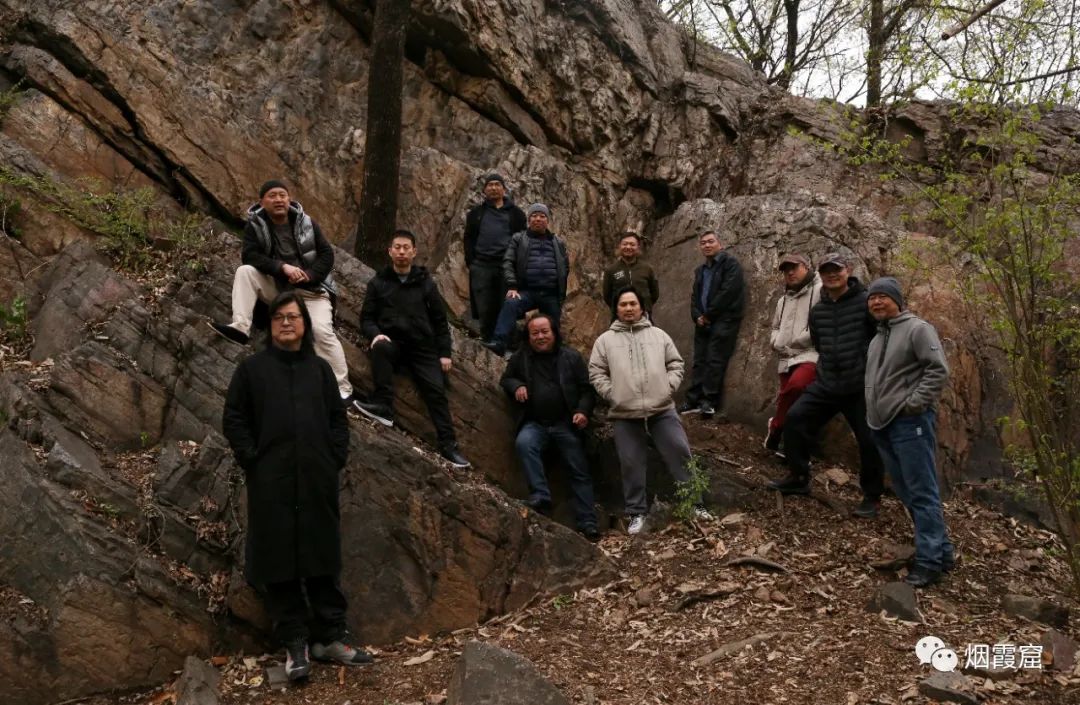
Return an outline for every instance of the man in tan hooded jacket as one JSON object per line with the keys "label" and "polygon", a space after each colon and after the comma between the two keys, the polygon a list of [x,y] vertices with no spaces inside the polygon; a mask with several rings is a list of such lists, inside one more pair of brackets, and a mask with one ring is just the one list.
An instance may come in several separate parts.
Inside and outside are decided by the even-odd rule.
{"label": "man in tan hooded jacket", "polygon": [[766,449],[779,453],[784,423],[788,411],[803,392],[815,379],[818,354],[814,347],[809,328],[809,311],[821,298],[821,279],[817,272],[811,270],[809,260],[801,254],[789,253],[781,259],[778,268],[782,275],[785,287],[784,293],[777,302],[772,322],[770,344],[779,356],[778,374],[780,384],[776,399],[776,411],[769,420],[764,445]]}
{"label": "man in tan hooded jacket", "polygon": [[[637,534],[643,529],[647,506],[646,480],[648,439],[651,437],[668,471],[679,484],[690,480],[687,468],[691,455],[688,439],[675,408],[672,395],[682,382],[684,371],[683,360],[670,336],[644,317],[640,296],[634,288],[626,287],[616,295],[617,320],[595,341],[589,363],[590,381],[597,392],[609,405],[608,417],[614,421],[614,435],[623,481],[625,511],[629,519],[628,533]],[[697,507],[696,518],[709,521],[713,517],[702,507]]]}

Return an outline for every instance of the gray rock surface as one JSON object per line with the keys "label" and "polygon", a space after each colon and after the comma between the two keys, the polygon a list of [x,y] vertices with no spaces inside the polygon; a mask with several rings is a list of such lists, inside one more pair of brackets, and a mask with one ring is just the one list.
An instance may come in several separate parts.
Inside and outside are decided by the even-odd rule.
{"label": "gray rock surface", "polygon": [[532,663],[516,653],[485,642],[471,641],[466,644],[447,689],[446,705],[569,705],[569,701],[559,690],[540,674]]}
{"label": "gray rock surface", "polygon": [[911,622],[922,623],[924,619],[918,608],[917,598],[914,588],[906,583],[897,581],[893,581],[880,586],[875,592],[867,606],[868,610],[876,612],[883,611],[890,616]]}
{"label": "gray rock surface", "polygon": [[176,705],[217,705],[220,701],[218,694],[218,688],[221,678],[217,669],[200,659],[190,656],[185,660],[183,670],[174,687],[176,695]]}
{"label": "gray rock surface", "polygon": [[963,705],[979,705],[979,699],[974,692],[974,685],[968,677],[956,672],[946,672],[942,673],[935,673],[928,678],[919,682],[918,687],[919,693],[933,700],[941,702],[954,702]]}
{"label": "gray rock surface", "polygon": [[1044,598],[1024,595],[1009,594],[1002,597],[1002,607],[1007,614],[1024,618],[1056,627],[1063,627],[1067,625],[1069,618],[1069,611],[1068,607],[1056,604]]}

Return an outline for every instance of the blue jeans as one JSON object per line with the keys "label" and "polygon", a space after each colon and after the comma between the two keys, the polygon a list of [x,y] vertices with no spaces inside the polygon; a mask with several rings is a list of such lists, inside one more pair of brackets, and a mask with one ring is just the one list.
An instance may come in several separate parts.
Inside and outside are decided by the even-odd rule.
{"label": "blue jeans", "polygon": [[543,313],[552,317],[554,326],[557,330],[561,313],[561,306],[556,292],[541,292],[520,290],[520,298],[514,299],[508,298],[504,300],[496,322],[492,339],[504,345],[508,343],[515,324],[520,319],[530,310],[538,309]]}
{"label": "blue jeans", "polygon": [[516,438],[516,451],[522,463],[530,491],[530,499],[551,503],[551,496],[543,465],[543,454],[549,443],[553,442],[570,474],[571,489],[574,496],[574,507],[577,527],[582,530],[598,528],[594,505],[592,481],[587,459],[579,432],[567,421],[552,425],[543,425],[529,420],[523,424]]}
{"label": "blue jeans", "polygon": [[936,413],[932,410],[916,415],[898,416],[883,429],[872,431],[884,465],[891,477],[895,493],[907,509],[914,523],[915,545],[915,562],[919,565],[939,572],[954,561],[954,547],[947,534],[938,484],[935,458],[936,446]]}

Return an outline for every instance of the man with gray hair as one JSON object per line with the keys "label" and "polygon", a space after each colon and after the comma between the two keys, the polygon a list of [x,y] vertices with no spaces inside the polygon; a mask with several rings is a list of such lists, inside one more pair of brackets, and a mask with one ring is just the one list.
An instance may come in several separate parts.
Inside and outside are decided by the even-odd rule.
{"label": "man with gray hair", "polygon": [[527,210],[527,229],[513,235],[503,258],[503,276],[508,288],[495,328],[492,341],[484,345],[500,355],[504,354],[517,321],[534,308],[549,316],[557,328],[560,320],[562,304],[566,296],[569,262],[566,245],[562,239],[549,230],[550,210],[544,203],[533,203]]}

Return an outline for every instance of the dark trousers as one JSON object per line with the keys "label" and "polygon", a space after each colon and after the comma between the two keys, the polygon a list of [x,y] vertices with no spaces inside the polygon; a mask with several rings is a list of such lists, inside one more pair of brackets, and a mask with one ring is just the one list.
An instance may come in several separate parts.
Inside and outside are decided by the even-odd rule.
{"label": "dark trousers", "polygon": [[810,453],[822,428],[838,413],[843,415],[854,434],[858,445],[860,457],[860,483],[864,496],[877,501],[883,492],[883,468],[873,434],[866,421],[866,410],[863,390],[848,394],[831,394],[816,382],[808,387],[789,410],[783,430],[783,442],[787,462],[793,474],[808,477],[810,470]]}
{"label": "dark trousers", "polygon": [[470,285],[470,295],[472,299],[472,307],[479,321],[483,340],[491,340],[494,334],[496,322],[506,294],[507,288],[504,281],[501,261],[496,262],[474,261],[469,265]]}
{"label": "dark trousers", "polygon": [[375,388],[372,397],[373,402],[392,408],[394,397],[393,387],[395,369],[402,367],[408,369],[420,395],[426,405],[440,445],[455,444],[456,438],[445,389],[446,381],[437,352],[432,348],[410,343],[406,345],[393,340],[381,342],[371,347],[371,355],[373,378]]}
{"label": "dark trousers", "polygon": [[686,394],[685,400],[693,405],[708,399],[718,410],[722,404],[723,387],[727,368],[734,351],[741,320],[716,321],[706,326],[695,326],[693,362],[691,385]]}
{"label": "dark trousers", "polygon": [[346,618],[347,602],[341,590],[337,576],[317,576],[266,585],[264,604],[273,625],[274,637],[283,644],[298,639],[311,640],[325,644],[347,638]]}
{"label": "dark trousers", "polygon": [[557,293],[521,290],[519,298],[514,299],[506,298],[503,302],[498,317],[493,339],[506,345],[510,340],[516,321],[522,318],[529,310],[536,309],[552,318],[555,328],[558,328],[561,312],[561,308]]}
{"label": "dark trousers", "polygon": [[531,499],[551,502],[551,496],[543,465],[543,453],[550,444],[554,444],[570,475],[571,490],[574,496],[574,507],[577,527],[582,530],[596,529],[597,521],[594,505],[592,481],[587,459],[580,433],[568,422],[547,425],[527,420],[523,425],[517,435],[515,446],[523,467],[529,487]]}

